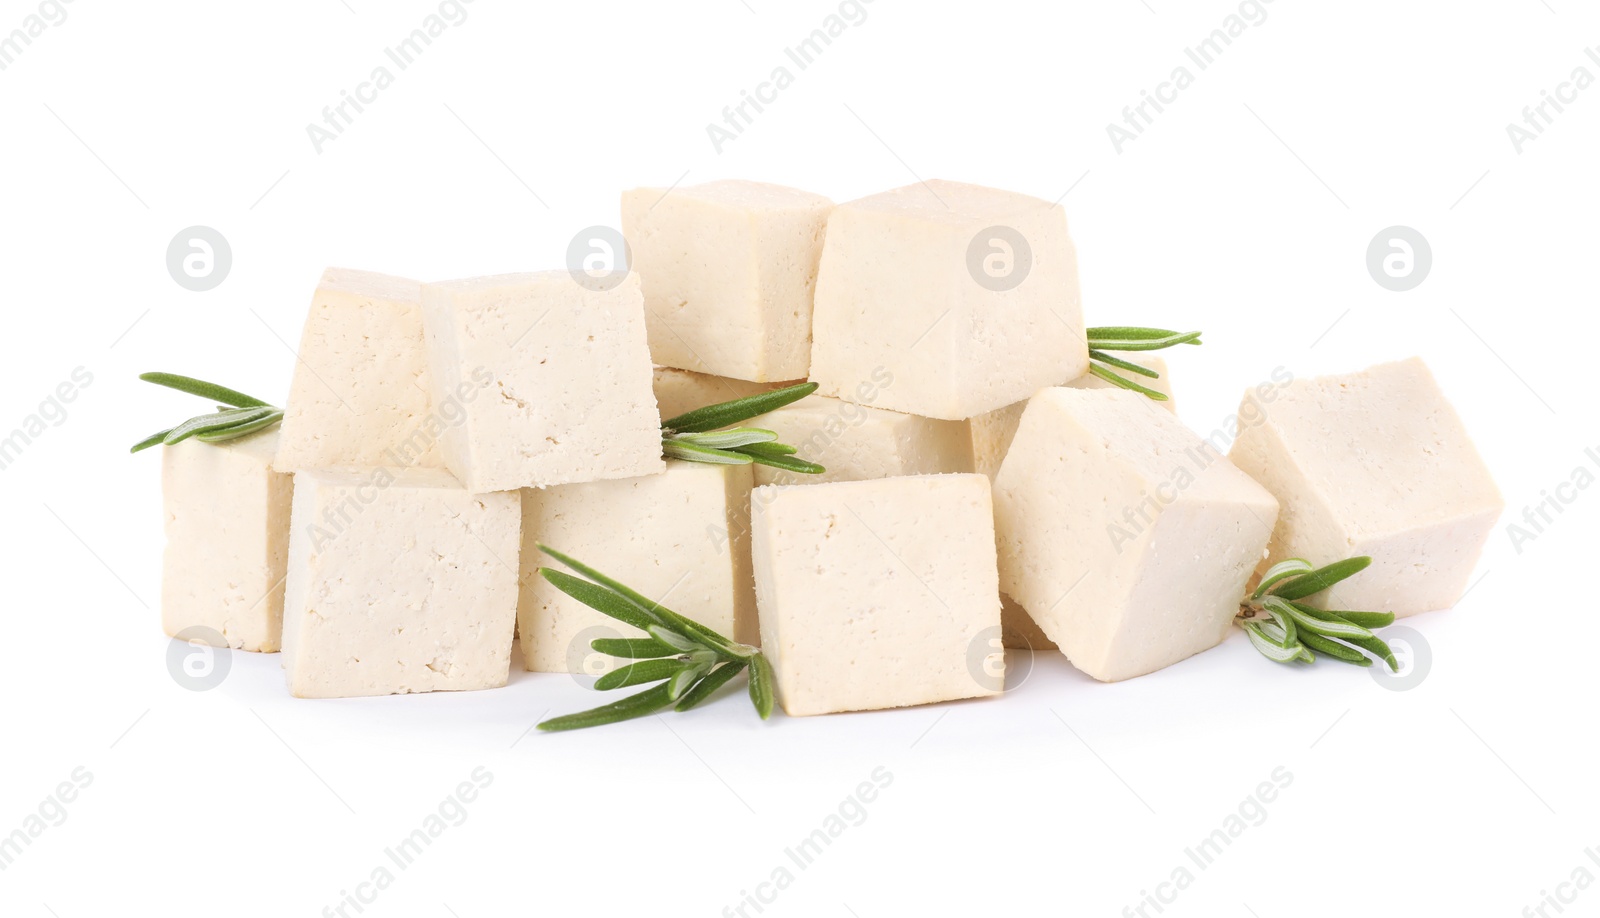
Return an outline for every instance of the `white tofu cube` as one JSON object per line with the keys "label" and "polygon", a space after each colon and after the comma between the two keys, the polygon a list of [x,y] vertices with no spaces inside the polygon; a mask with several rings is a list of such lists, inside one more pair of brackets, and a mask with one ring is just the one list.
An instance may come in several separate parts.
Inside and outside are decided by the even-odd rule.
{"label": "white tofu cube", "polygon": [[283,663],[291,693],[298,697],[345,697],[491,688],[506,685],[517,605],[521,515],[519,492],[471,494],[447,471],[424,469],[379,469],[313,470],[296,473],[284,618]]}
{"label": "white tofu cube", "polygon": [[824,230],[833,203],[821,196],[780,186],[730,179],[681,189],[640,188],[622,195],[622,230],[631,252],[633,270],[642,276],[651,352],[657,364],[754,381],[775,381],[806,378],[810,360],[812,303]]}
{"label": "white tofu cube", "polygon": [[1101,681],[1118,681],[1158,670],[1218,644],[1227,636],[1248,582],[1266,547],[1279,506],[1272,496],[1164,410],[1151,409],[1145,396],[1121,389],[1083,390],[1062,387],[1043,390],[1029,402],[994,485],[1001,586],[1080,670]]}
{"label": "white tofu cube", "polygon": [[750,467],[671,461],[663,475],[568,485],[524,492],[522,583],[517,624],[524,667],[530,671],[598,674],[615,667],[617,661],[590,649],[594,638],[642,637],[643,632],[594,610],[563,593],[536,572],[541,565],[566,570],[537,549],[541,543],[611,575],[642,594],[734,640],[754,643],[758,632],[749,552],[748,519],[751,484]]}
{"label": "white tofu cube", "polygon": [[[974,417],[968,421],[974,458],[975,470],[993,479],[997,473],[1015,434],[1027,401],[1022,401],[1013,405]],[[1161,374],[1157,380],[1139,376],[1135,381],[1168,396],[1168,400],[1159,402],[1147,398],[1147,408],[1163,408],[1172,413],[1177,413],[1168,369],[1164,360],[1157,356],[1135,355],[1134,360]],[[1090,373],[1086,373],[1064,384],[1068,388],[1089,389],[1121,388]]]}
{"label": "white tofu cube", "polygon": [[794,487],[759,487],[753,500],[753,554],[763,651],[775,670],[779,702],[793,716],[907,706],[1000,693],[1004,666],[1000,645],[1000,612],[989,483],[983,476],[970,474],[906,477]]}
{"label": "white tofu cube", "polygon": [[968,473],[973,471],[971,442],[965,422],[931,419],[816,395],[748,421],[744,425],[773,430],[781,442],[798,448],[797,457],[824,465],[827,471],[816,475],[795,473],[759,465],[755,467],[755,484],[809,484],[943,473]]}
{"label": "white tofu cube", "polygon": [[565,271],[495,276],[423,285],[423,317],[435,402],[460,401],[462,416],[443,430],[443,463],[473,493],[637,476],[662,472],[659,420],[654,399],[638,277],[634,274],[604,292],[582,287]]}
{"label": "white tofu cube", "polygon": [[811,376],[821,394],[850,400],[857,385],[885,367],[898,381],[883,393],[877,406],[933,418],[962,420],[1027,399],[1038,390],[1081,375],[1088,367],[1074,249],[1061,207],[1024,195],[946,181],[931,181],[839,205],[830,217],[816,286]]}
{"label": "white tofu cube", "polygon": [[162,619],[165,633],[174,637],[194,627],[184,638],[248,651],[275,652],[280,648],[293,476],[272,471],[271,463],[278,447],[278,432],[266,431],[230,441],[207,443],[192,439],[162,449],[166,547],[164,551],[162,587]]}
{"label": "white tofu cube", "polygon": [[1241,432],[1230,451],[1230,459],[1276,495],[1283,507],[1270,545],[1269,563],[1296,556],[1318,566],[1361,554],[1373,557],[1370,568],[1308,601],[1334,609],[1389,611],[1402,616],[1452,606],[1461,596],[1488,537],[1504,508],[1503,499],[1459,418],[1420,359],[1413,358],[1349,374],[1294,381],[1281,389],[1247,394],[1240,410]]}
{"label": "white tofu cube", "polygon": [[443,467],[437,444],[444,422],[431,413],[431,386],[423,338],[419,282],[370,272],[328,268],[318,284],[304,328],[274,466],[286,473],[306,468],[396,466]]}
{"label": "white tofu cube", "polygon": [[677,368],[655,367],[654,372],[654,392],[662,420],[710,405],[761,394],[790,383],[762,383],[717,376]]}

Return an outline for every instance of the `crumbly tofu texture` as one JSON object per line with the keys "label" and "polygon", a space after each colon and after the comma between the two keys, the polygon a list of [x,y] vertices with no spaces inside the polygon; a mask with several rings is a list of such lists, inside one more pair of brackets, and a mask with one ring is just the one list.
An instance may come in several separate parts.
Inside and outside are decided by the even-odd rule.
{"label": "crumbly tofu texture", "polygon": [[810,362],[812,305],[824,231],[833,203],[825,197],[781,186],[738,180],[729,180],[676,189],[639,188],[622,195],[622,229],[631,253],[633,270],[642,274],[651,352],[657,364],[754,381],[777,381],[807,377]]}
{"label": "crumbly tofu texture", "polygon": [[307,471],[296,474],[284,619],[283,663],[291,693],[298,697],[325,698],[493,688],[507,684],[517,604],[521,514],[519,492],[469,494],[452,475],[440,470],[382,469]]}
{"label": "crumbly tofu texture", "polygon": [[1081,390],[1062,387],[1043,390],[1030,401],[994,486],[1001,586],[1080,670],[1101,681],[1118,681],[1152,672],[1216,645],[1226,637],[1246,586],[1265,549],[1278,509],[1277,500],[1166,412],[1140,404],[1146,397],[1124,390]]}
{"label": "crumbly tofu texture", "polygon": [[524,667],[530,671],[599,674],[615,667],[618,661],[590,649],[594,638],[644,637],[643,632],[596,611],[564,594],[537,572],[540,565],[572,573],[537,548],[541,543],[616,577],[636,591],[736,640],[753,643],[758,635],[749,543],[750,467],[670,461],[663,475],[569,485],[523,493],[523,570],[517,622]]}
{"label": "crumbly tofu texture", "polygon": [[[968,422],[976,471],[994,479],[1015,435],[1027,402],[1023,401],[998,410],[971,418]],[[1135,355],[1135,360],[1160,374],[1157,379],[1139,377],[1137,381],[1141,384],[1167,395],[1167,400],[1158,402],[1147,398],[1147,409],[1159,407],[1175,414],[1176,410],[1168,368],[1164,360],[1156,356]],[[1064,384],[1069,388],[1086,389],[1111,389],[1120,388],[1090,373],[1086,373]]]}
{"label": "crumbly tofu texture", "polygon": [[1333,609],[1390,611],[1403,616],[1452,606],[1461,597],[1486,541],[1503,510],[1504,500],[1460,419],[1421,360],[1414,358],[1353,373],[1295,381],[1278,390],[1248,393],[1241,408],[1242,428],[1229,457],[1274,493],[1283,507],[1270,545],[1268,563],[1298,556],[1318,565],[1358,555],[1372,556],[1371,567],[1308,601]]}
{"label": "crumbly tofu texture", "polygon": [[995,674],[1003,674],[1003,653],[998,646],[1000,613],[994,553],[988,541],[993,519],[987,478],[971,474],[906,477],[794,487],[758,487],[753,500],[753,551],[763,650],[775,670],[779,699],[786,712],[794,716],[906,706],[1000,693]]}
{"label": "crumbly tofu texture", "polygon": [[286,473],[306,468],[389,466],[443,467],[438,445],[438,420],[432,417],[431,382],[424,345],[419,282],[373,272],[328,268],[317,286],[304,328],[284,417],[275,468]]}
{"label": "crumbly tofu texture", "polygon": [[270,467],[278,448],[278,431],[267,431],[215,444],[191,439],[162,449],[166,541],[162,583],[162,618],[165,634],[175,637],[189,628],[198,629],[184,637],[247,651],[275,652],[280,648],[293,478]]}
{"label": "crumbly tofu texture", "polygon": [[[849,400],[858,384],[885,369],[898,380],[874,405],[931,418],[962,420],[1025,400],[1039,390],[1082,375],[1088,366],[1074,248],[1062,207],[1025,195],[945,181],[927,181],[837,206],[829,220],[816,288],[811,375],[823,394]],[[968,264],[968,247],[991,227],[1010,227],[1027,242],[1032,264],[1017,287],[997,291],[980,284]],[[1022,271],[1020,253],[1014,245],[1013,271]]]}
{"label": "crumbly tofu texture", "polygon": [[638,276],[630,275],[610,290],[590,290],[580,285],[565,271],[495,276],[423,285],[423,320],[436,402],[454,401],[458,410],[442,435],[444,465],[473,493],[657,474],[664,469]]}
{"label": "crumbly tofu texture", "polygon": [[755,469],[756,484],[810,484],[944,473],[968,473],[973,471],[971,439],[965,422],[931,419],[815,395],[744,423],[777,432],[779,441],[798,448],[797,457],[823,465],[827,471],[816,475],[791,472],[758,465]]}
{"label": "crumbly tofu texture", "polygon": [[794,383],[762,383],[717,376],[676,368],[655,367],[653,373],[653,387],[661,418],[665,420],[710,405],[757,395]]}

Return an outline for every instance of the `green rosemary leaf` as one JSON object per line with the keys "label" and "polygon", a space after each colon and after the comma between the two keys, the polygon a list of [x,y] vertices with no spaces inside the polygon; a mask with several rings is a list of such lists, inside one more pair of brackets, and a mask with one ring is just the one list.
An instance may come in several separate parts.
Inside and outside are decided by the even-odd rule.
{"label": "green rosemary leaf", "polygon": [[549,732],[573,730],[603,725],[648,715],[670,704],[667,684],[661,684],[622,699],[584,712],[548,719],[538,724],[538,729]]}
{"label": "green rosemary leaf", "polygon": [[794,446],[776,442],[766,442],[764,443],[754,443],[739,447],[737,451],[756,457],[783,457],[792,456],[798,453],[798,448]]}
{"label": "green rosemary leaf", "polygon": [[646,630],[656,641],[673,647],[680,653],[688,653],[702,649],[701,645],[660,625],[651,625]]}
{"label": "green rosemary leaf", "polygon": [[[560,590],[592,609],[644,631],[657,624],[632,598],[597,583],[592,583],[557,570],[541,567],[538,572]],[[547,548],[543,550],[565,563],[562,557],[552,554]]]}
{"label": "green rosemary leaf", "polygon": [[1269,595],[1262,600],[1264,608],[1292,617],[1301,630],[1315,634],[1345,639],[1356,638],[1369,638],[1375,636],[1367,629],[1342,620],[1318,618],[1301,611],[1297,606],[1274,595]]}
{"label": "green rosemary leaf", "polygon": [[770,412],[804,398],[817,390],[819,384],[808,382],[748,397],[703,407],[663,421],[663,429],[678,433],[690,433],[708,431],[738,423]]}
{"label": "green rosemary leaf", "polygon": [[712,664],[701,664],[691,666],[676,674],[669,679],[667,683],[669,698],[675,701],[679,700],[689,688],[709,672]]}
{"label": "green rosemary leaf", "polygon": [[1110,366],[1150,378],[1155,379],[1160,377],[1159,372],[1130,361],[1119,358],[1100,350],[1092,348],[1088,351],[1090,358],[1101,362]]}
{"label": "green rosemary leaf", "polygon": [[675,708],[677,712],[687,711],[697,706],[706,700],[717,690],[745,669],[746,664],[742,662],[730,661],[721,664],[702,678],[680,698]]}
{"label": "green rosemary leaf", "polygon": [[682,635],[698,641],[721,654],[737,659],[747,659],[757,653],[755,648],[734,642],[642,595],[597,570],[541,543],[539,549],[563,564],[634,603],[639,609],[656,618],[657,622]]}
{"label": "green rosemary leaf", "polygon": [[750,668],[749,695],[761,719],[766,720],[772,712],[775,699],[774,675],[770,664],[763,654],[758,652],[749,659]]}
{"label": "green rosemary leaf", "polygon": [[1177,331],[1159,328],[1116,326],[1112,327],[1088,327],[1085,332],[1086,336],[1091,343],[1099,339],[1147,340],[1165,338],[1183,334]]}
{"label": "green rosemary leaf", "polygon": [[591,648],[596,652],[619,658],[640,659],[675,656],[682,651],[652,638],[601,638],[591,641]]}
{"label": "green rosemary leaf", "polygon": [[1145,387],[1121,376],[1113,371],[1098,363],[1091,363],[1089,369],[1090,373],[1121,388],[1129,389],[1141,393],[1154,400],[1161,401],[1168,400],[1168,396],[1156,390]]}
{"label": "green rosemary leaf", "polygon": [[668,438],[669,442],[686,443],[709,448],[730,450],[749,445],[776,441],[778,436],[774,431],[757,428],[734,428],[727,430],[723,430],[701,433],[675,434]]}
{"label": "green rosemary leaf", "polygon": [[1398,662],[1391,648],[1378,636],[1366,638],[1345,639],[1348,643],[1372,653],[1384,662],[1392,672],[1399,672]]}
{"label": "green rosemary leaf", "polygon": [[1298,659],[1302,660],[1307,663],[1314,663],[1316,660],[1316,656],[1309,648],[1302,644],[1300,648],[1300,653]]}
{"label": "green rosemary leaf", "polygon": [[242,421],[226,427],[196,434],[196,439],[210,443],[222,442],[243,437],[257,432],[279,423],[285,415],[283,411],[275,409],[257,419],[248,421]]}
{"label": "green rosemary leaf", "polygon": [[1260,653],[1275,662],[1288,663],[1300,658],[1303,647],[1297,644],[1291,647],[1283,647],[1270,640],[1261,630],[1260,623],[1252,621],[1245,621],[1242,626],[1251,642]]}
{"label": "green rosemary leaf", "polygon": [[198,434],[225,429],[239,424],[258,420],[273,413],[277,409],[266,407],[236,408],[192,418],[173,428],[169,431],[163,441],[165,445],[174,445]]}
{"label": "green rosemary leaf", "polygon": [[752,460],[757,464],[792,472],[803,474],[820,474],[826,471],[825,467],[816,463],[790,456],[773,456],[755,455]]}
{"label": "green rosemary leaf", "polygon": [[1251,599],[1260,599],[1273,585],[1286,578],[1313,571],[1313,567],[1307,560],[1296,558],[1290,558],[1271,566],[1264,574],[1257,588],[1252,595]]}
{"label": "green rosemary leaf", "polygon": [[1148,351],[1159,350],[1182,344],[1199,343],[1200,331],[1183,333],[1174,333],[1161,337],[1125,338],[1096,337],[1090,336],[1087,342],[1092,347],[1099,350],[1132,351]]}
{"label": "green rosemary leaf", "polygon": [[1368,556],[1357,556],[1322,567],[1297,577],[1274,588],[1271,593],[1285,600],[1299,600],[1323,591],[1341,581],[1363,570],[1370,565],[1372,559]]}
{"label": "green rosemary leaf", "polygon": [[602,691],[670,679],[685,669],[692,668],[693,664],[677,659],[647,659],[620,667],[601,676],[594,684],[594,689]]}
{"label": "green rosemary leaf", "polygon": [[1280,622],[1268,620],[1257,622],[1261,633],[1276,645],[1289,649],[1299,642],[1294,640],[1289,629],[1292,628],[1292,620],[1285,620],[1291,622],[1288,629]]}
{"label": "green rosemary leaf", "polygon": [[1297,628],[1293,617],[1271,608],[1266,608],[1266,612],[1285,633],[1285,639],[1283,643],[1287,646],[1296,642]]}
{"label": "green rosemary leaf", "polygon": [[130,448],[130,453],[136,453],[143,450],[163,443],[166,436],[171,432],[170,428],[158,432],[140,441]]}
{"label": "green rosemary leaf", "polygon": [[663,439],[663,454],[668,458],[724,465],[747,465],[752,463],[755,459],[742,453],[702,446],[673,439]]}
{"label": "green rosemary leaf", "polygon": [[245,408],[269,406],[266,402],[235,390],[212,383],[176,374],[157,372],[150,372],[139,375],[142,380],[238,408]]}
{"label": "green rosemary leaf", "polygon": [[1304,644],[1308,647],[1325,655],[1360,666],[1370,666],[1372,661],[1357,650],[1315,633],[1303,633],[1301,637]]}
{"label": "green rosemary leaf", "polygon": [[1394,623],[1396,616],[1390,612],[1378,612],[1343,610],[1325,610],[1319,609],[1297,602],[1293,604],[1303,612],[1322,618],[1331,617],[1372,630],[1387,627]]}

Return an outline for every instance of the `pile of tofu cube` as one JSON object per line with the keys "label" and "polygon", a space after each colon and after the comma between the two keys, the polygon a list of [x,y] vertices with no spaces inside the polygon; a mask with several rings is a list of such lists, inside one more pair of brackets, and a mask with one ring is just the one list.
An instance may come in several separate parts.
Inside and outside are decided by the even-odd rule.
{"label": "pile of tofu cube", "polygon": [[[760,646],[774,667],[781,706],[792,715],[888,708],[1001,693],[1006,646],[1060,651],[1087,675],[1109,682],[1151,673],[1223,642],[1250,579],[1266,564],[1297,555],[1319,564],[1367,553],[1373,567],[1319,598],[1330,606],[1412,613],[1453,605],[1503,504],[1460,421],[1417,359],[1345,375],[1264,385],[1247,392],[1228,456],[1183,425],[1171,407],[1090,376],[1074,249],[1062,207],[1018,193],[937,180],[839,204],[806,192],[740,180],[688,188],[631,190],[621,197],[630,268],[602,283],[568,269],[431,283],[329,268],[313,295],[281,427],[219,445],[190,440],[163,450],[166,523],[163,618],[168,635],[208,633],[219,646],[280,654],[291,694],[309,698],[504,687],[513,662],[538,673],[601,673],[618,662],[590,650],[594,638],[638,636],[537,577],[545,543],[732,638]],[[661,418],[806,379],[818,393],[753,421],[828,470],[812,477],[756,466],[664,461]],[[1010,278],[975,269],[972,252],[1009,255]]]}

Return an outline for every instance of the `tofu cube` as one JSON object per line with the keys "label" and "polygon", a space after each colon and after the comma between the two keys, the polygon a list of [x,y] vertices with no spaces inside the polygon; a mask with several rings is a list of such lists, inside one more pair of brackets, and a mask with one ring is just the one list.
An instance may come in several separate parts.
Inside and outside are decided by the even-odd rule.
{"label": "tofu cube", "polygon": [[275,652],[280,648],[293,476],[273,471],[270,465],[278,448],[279,432],[273,430],[215,444],[192,439],[161,449],[166,542],[162,577],[162,621],[166,635],[249,651]]}
{"label": "tofu cube", "polygon": [[622,195],[622,230],[632,256],[631,268],[642,276],[651,353],[657,364],[753,381],[804,379],[809,370],[813,297],[824,231],[833,203],[825,197],[770,184],[729,179],[686,188],[639,188]]}
{"label": "tofu cube", "polygon": [[614,576],[637,591],[733,639],[753,644],[757,638],[756,613],[749,550],[750,467],[671,461],[662,475],[568,485],[524,492],[522,574],[517,622],[524,667],[530,671],[598,674],[615,667],[615,659],[591,650],[593,638],[642,637],[643,632],[594,610],[561,592],[536,572],[541,565],[566,570],[537,549],[540,542]]}
{"label": "tofu cube", "polygon": [[931,419],[815,395],[744,423],[748,426],[769,429],[779,434],[779,441],[798,448],[797,457],[821,464],[827,471],[816,475],[795,473],[759,465],[755,467],[755,484],[809,484],[943,473],[969,473],[973,471],[971,441],[965,422]]}
{"label": "tofu cube", "polygon": [[1086,390],[1061,387],[1043,390],[1029,402],[994,485],[1001,586],[1080,670],[1101,681],[1115,681],[1150,673],[1216,645],[1227,636],[1248,582],[1266,547],[1279,508],[1275,498],[1165,411],[1149,408],[1146,397],[1124,389]]}
{"label": "tofu cube", "polygon": [[654,400],[638,275],[631,275],[609,290],[591,290],[575,282],[566,271],[495,276],[423,285],[423,322],[435,401],[459,403],[442,436],[443,463],[473,493],[647,475],[662,471],[659,418]]}
{"label": "tofu cube", "polygon": [[[1026,401],[1022,401],[998,410],[974,417],[968,421],[976,471],[994,478],[1016,433]],[[1175,415],[1176,411],[1167,364],[1161,357],[1142,355],[1135,356],[1136,361],[1160,374],[1158,379],[1138,378],[1139,383],[1167,395],[1168,400],[1159,402],[1147,398],[1147,409],[1163,408]],[[1090,373],[1086,373],[1064,384],[1069,388],[1086,389],[1110,389],[1121,388]]]}
{"label": "tofu cube", "polygon": [[1308,601],[1334,609],[1389,611],[1402,616],[1452,606],[1462,595],[1486,541],[1503,510],[1503,499],[1459,418],[1423,362],[1415,358],[1354,373],[1294,381],[1281,388],[1248,392],[1240,411],[1242,429],[1229,454],[1232,461],[1274,493],[1283,507],[1270,545],[1268,563],[1298,556],[1318,566],[1361,554],[1373,557],[1371,567]]}
{"label": "tofu cube", "polygon": [[759,487],[753,500],[753,554],[763,651],[775,670],[779,702],[793,716],[908,706],[1001,693],[1004,658],[999,645],[1000,613],[989,484],[983,476],[969,474],[904,477],[792,487]]}
{"label": "tofu cube", "polygon": [[1025,400],[1039,390],[1082,375],[1088,367],[1074,249],[1062,208],[1029,196],[946,181],[929,181],[839,205],[830,217],[816,286],[811,375],[821,394],[851,400],[857,384],[886,369],[897,379],[875,406],[932,418],[962,420]]}
{"label": "tofu cube", "polygon": [[326,698],[494,688],[507,684],[516,611],[521,518],[519,492],[471,494],[447,471],[427,469],[379,469],[313,470],[296,473],[284,621],[283,662],[290,692],[297,697]]}
{"label": "tofu cube", "polygon": [[653,384],[660,415],[663,420],[710,405],[761,394],[792,383],[761,383],[711,375],[677,368],[655,367]]}
{"label": "tofu cube", "polygon": [[443,467],[438,444],[444,421],[433,416],[430,379],[424,346],[419,282],[370,272],[328,268],[318,284],[304,328],[274,466],[285,473],[308,468],[394,466]]}

